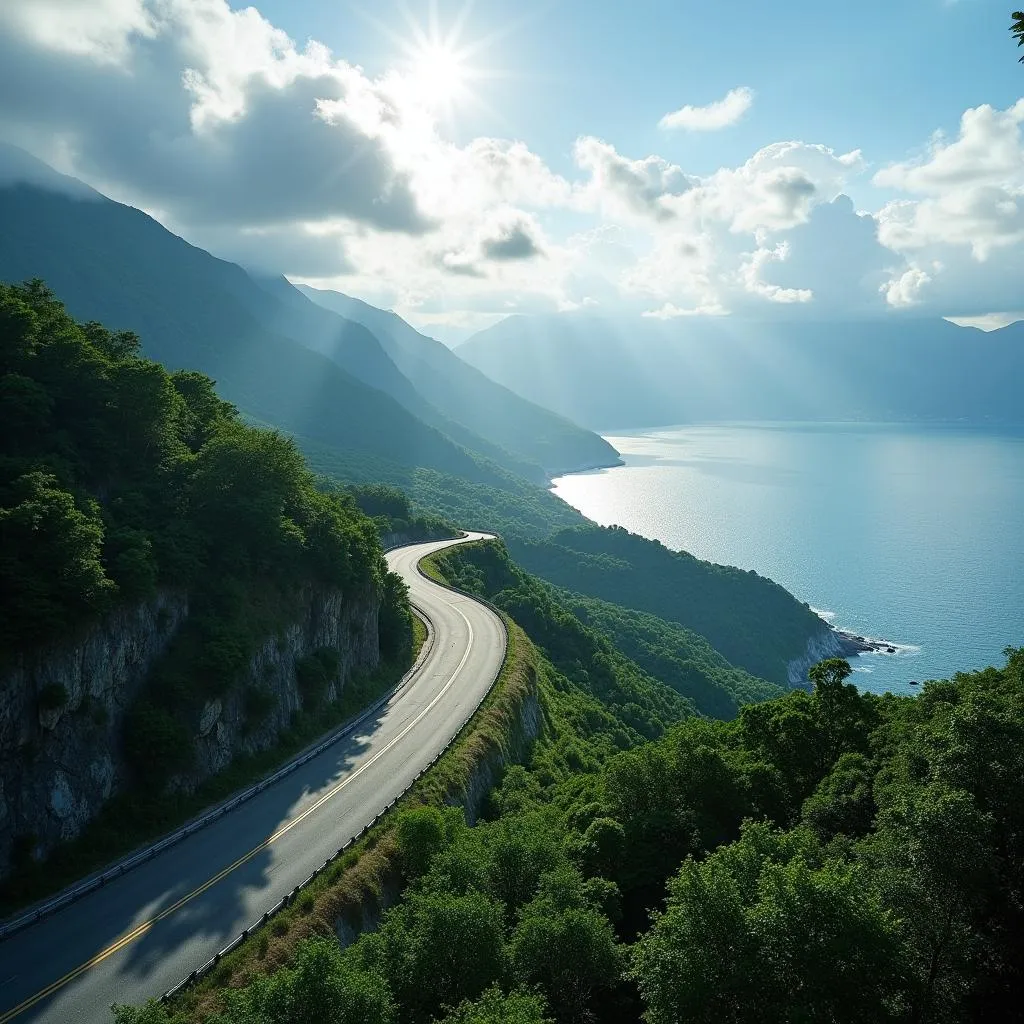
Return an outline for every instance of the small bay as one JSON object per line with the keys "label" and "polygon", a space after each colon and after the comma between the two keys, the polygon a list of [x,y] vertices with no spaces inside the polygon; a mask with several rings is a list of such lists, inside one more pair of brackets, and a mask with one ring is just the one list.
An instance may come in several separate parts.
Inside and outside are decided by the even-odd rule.
{"label": "small bay", "polygon": [[563,476],[552,482],[555,493],[600,525],[616,524],[707,560],[754,570],[777,581],[843,629],[896,642],[897,655],[866,655],[853,659],[858,686],[871,691],[915,692],[912,683],[1002,662],[1003,647],[1024,644],[1024,437],[957,428],[878,424],[771,424],[688,426],[607,436],[626,461],[623,467]]}

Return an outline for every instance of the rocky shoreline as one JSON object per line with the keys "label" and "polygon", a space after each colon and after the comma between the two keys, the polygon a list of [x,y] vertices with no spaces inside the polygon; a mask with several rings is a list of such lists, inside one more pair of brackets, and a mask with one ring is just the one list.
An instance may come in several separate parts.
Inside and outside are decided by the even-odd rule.
{"label": "rocky shoreline", "polygon": [[847,654],[853,656],[865,653],[874,653],[895,655],[898,650],[898,646],[892,642],[866,637],[844,630],[832,627],[834,633]]}
{"label": "rocky shoreline", "polygon": [[897,655],[900,645],[891,642],[867,637],[834,627],[822,621],[822,630],[808,639],[804,653],[787,664],[787,674],[790,687],[810,689],[808,674],[811,667],[822,660],[835,657],[848,658],[870,653]]}

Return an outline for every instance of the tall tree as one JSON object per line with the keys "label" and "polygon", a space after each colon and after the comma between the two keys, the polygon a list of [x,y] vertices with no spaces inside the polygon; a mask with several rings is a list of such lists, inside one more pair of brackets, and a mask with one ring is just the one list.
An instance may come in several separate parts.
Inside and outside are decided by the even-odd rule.
{"label": "tall tree", "polygon": [[[1024,46],[1024,12],[1018,11],[1013,13],[1013,23],[1010,30],[1017,39],[1018,46]],[[1021,63],[1024,63],[1024,56],[1019,58]]]}

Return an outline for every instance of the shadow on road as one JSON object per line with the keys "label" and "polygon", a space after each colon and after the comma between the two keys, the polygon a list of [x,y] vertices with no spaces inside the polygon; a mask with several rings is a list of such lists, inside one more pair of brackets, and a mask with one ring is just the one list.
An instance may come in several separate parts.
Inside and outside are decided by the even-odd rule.
{"label": "shadow on road", "polygon": [[[155,997],[188,975],[278,901],[360,828],[345,811],[346,790],[315,811],[314,842],[297,828],[261,850],[259,845],[340,782],[370,748],[391,703],[361,723],[357,730],[220,819],[61,912],[21,932],[0,945],[0,1015],[103,952],[136,927],[168,913],[124,947],[18,1017],[16,1021],[64,1021],[79,1017],[84,988],[99,986],[103,1010],[140,987]],[[191,895],[224,872],[223,876],[199,894]],[[231,866],[245,856],[246,861],[230,871]]]}

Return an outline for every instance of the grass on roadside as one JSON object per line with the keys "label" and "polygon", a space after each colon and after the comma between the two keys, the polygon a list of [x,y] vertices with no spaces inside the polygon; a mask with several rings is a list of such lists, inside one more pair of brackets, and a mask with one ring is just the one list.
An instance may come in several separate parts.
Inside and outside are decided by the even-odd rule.
{"label": "grass on roadside", "polygon": [[[301,898],[251,935],[239,949],[223,959],[205,980],[175,1001],[174,1010],[187,1020],[201,1022],[221,1011],[220,990],[245,984],[251,978],[280,968],[290,961],[299,942],[315,935],[334,935],[349,928],[353,934],[375,919],[403,887],[395,831],[396,816],[392,812],[305,889]],[[505,660],[498,679],[478,711],[466,724],[437,764],[427,772],[398,804],[395,810],[426,804],[458,803],[464,798],[476,768],[498,754],[509,757],[523,703],[537,687],[537,651],[519,627],[507,619],[508,643]],[[429,577],[439,572],[428,557],[421,565]]]}

